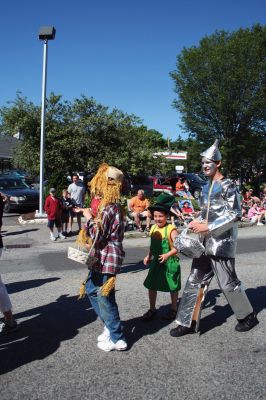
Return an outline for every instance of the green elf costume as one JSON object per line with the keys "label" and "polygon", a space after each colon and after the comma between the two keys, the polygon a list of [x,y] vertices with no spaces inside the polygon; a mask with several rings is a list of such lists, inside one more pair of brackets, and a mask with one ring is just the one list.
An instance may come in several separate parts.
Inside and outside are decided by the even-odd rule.
{"label": "green elf costume", "polygon": [[[176,230],[176,226],[166,223],[163,227],[159,228],[156,224],[152,226],[150,233],[151,240],[150,247],[150,253],[152,257],[152,261],[149,265],[149,269],[148,274],[144,282],[144,286],[148,289],[153,291],[170,292],[178,292],[181,287],[181,275],[179,259],[177,255],[172,255],[163,263],[160,262],[159,255],[166,254],[174,248],[171,238],[171,234],[173,230]],[[169,215],[171,212],[171,208],[176,199],[172,196],[167,194],[162,194],[158,196],[157,201],[153,206],[149,207],[149,209],[152,213],[155,211],[160,211]],[[147,316],[145,313],[146,319],[149,319],[153,317],[150,309]]]}

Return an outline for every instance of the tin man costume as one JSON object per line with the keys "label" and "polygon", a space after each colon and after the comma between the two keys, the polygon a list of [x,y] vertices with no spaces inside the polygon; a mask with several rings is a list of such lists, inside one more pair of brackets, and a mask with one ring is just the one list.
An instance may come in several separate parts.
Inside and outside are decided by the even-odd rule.
{"label": "tin man costume", "polygon": [[237,188],[231,180],[223,177],[219,170],[221,162],[221,154],[218,148],[218,141],[216,140],[214,144],[201,154],[202,160],[203,172],[210,178],[208,183],[203,188],[202,195],[200,201],[201,211],[198,220],[194,225],[201,223],[206,224],[206,231],[200,233],[199,237],[205,248],[205,253],[198,258],[194,258],[192,263],[191,272],[185,286],[180,304],[176,321],[178,326],[170,331],[170,335],[174,337],[182,336],[188,333],[192,333],[198,330],[202,305],[212,278],[215,275],[219,285],[237,318],[238,322],[235,329],[242,332],[250,329],[258,323],[256,316],[248,299],[242,284],[238,278],[235,271],[235,257],[237,234],[237,223],[241,216],[241,209],[239,195]]}

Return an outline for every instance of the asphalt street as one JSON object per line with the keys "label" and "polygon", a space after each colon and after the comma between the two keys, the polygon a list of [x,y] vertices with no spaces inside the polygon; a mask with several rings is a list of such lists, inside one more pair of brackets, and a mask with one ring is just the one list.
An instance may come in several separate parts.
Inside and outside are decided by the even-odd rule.
{"label": "asphalt street", "polygon": [[[0,400],[21,399],[145,399],[231,399],[266,399],[265,368],[266,342],[265,338],[266,318],[266,271],[265,267],[266,249],[266,226],[240,229],[237,256],[237,273],[246,286],[248,295],[261,323],[249,332],[240,334],[234,330],[236,322],[231,310],[219,289],[215,280],[212,281],[206,300],[200,327],[200,334],[189,335],[178,339],[170,337],[169,330],[176,325],[160,318],[169,309],[169,294],[159,293],[157,302],[158,317],[150,323],[142,323],[141,316],[148,308],[147,292],[143,285],[147,271],[141,261],[148,248],[149,239],[145,237],[129,238],[124,241],[126,257],[122,272],[118,278],[116,295],[122,321],[129,345],[129,351],[105,353],[97,349],[96,340],[102,329],[102,324],[96,318],[87,299],[77,301],[77,294],[81,283],[87,273],[85,267],[67,259],[67,247],[73,243],[74,237],[51,243],[45,225],[18,225],[16,215],[4,217],[4,243],[7,247],[0,261],[1,276],[7,285],[20,329],[16,334],[0,338]],[[191,261],[182,257],[182,289],[188,276]]]}

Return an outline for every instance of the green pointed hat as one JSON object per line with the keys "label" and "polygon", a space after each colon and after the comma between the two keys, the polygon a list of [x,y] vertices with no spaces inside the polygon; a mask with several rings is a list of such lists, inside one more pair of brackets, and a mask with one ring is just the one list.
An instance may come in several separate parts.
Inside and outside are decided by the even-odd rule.
{"label": "green pointed hat", "polygon": [[163,211],[167,213],[170,213],[170,210],[172,206],[175,202],[176,201],[174,196],[165,193],[161,193],[157,198],[156,202],[153,205],[148,208],[151,212],[158,211]]}

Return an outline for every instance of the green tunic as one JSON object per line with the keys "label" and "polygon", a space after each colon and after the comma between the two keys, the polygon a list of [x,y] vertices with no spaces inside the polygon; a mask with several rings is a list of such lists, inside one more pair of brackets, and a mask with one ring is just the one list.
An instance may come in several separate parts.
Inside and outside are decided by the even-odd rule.
{"label": "green tunic", "polygon": [[164,254],[170,251],[171,247],[169,241],[170,235],[172,230],[176,228],[171,225],[167,224],[164,228],[158,228],[156,224],[151,231],[151,241],[150,250],[153,257],[150,265],[148,274],[144,282],[144,286],[148,289],[161,291],[164,292],[175,292],[181,289],[181,276],[179,259],[176,255],[169,257],[165,263],[160,263],[158,257],[159,255]]}

